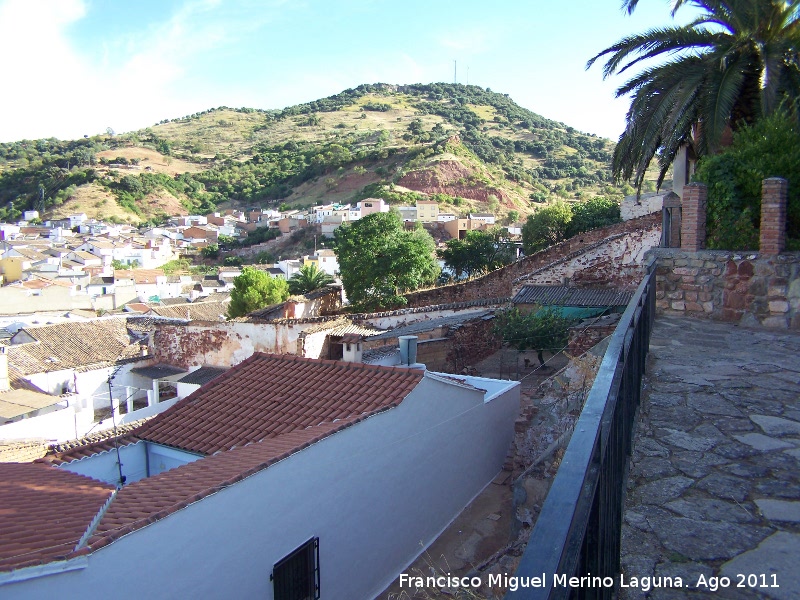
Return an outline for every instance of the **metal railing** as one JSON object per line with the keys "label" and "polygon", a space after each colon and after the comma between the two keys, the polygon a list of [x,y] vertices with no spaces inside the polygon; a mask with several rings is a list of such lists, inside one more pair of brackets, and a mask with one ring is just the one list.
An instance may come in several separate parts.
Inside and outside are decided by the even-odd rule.
{"label": "metal railing", "polygon": [[622,317],[611,339],[603,360],[516,572],[516,581],[521,587],[505,596],[506,600],[534,600],[569,598],[611,598],[619,580],[620,564],[620,545],[623,505],[623,489],[631,449],[635,415],[640,401],[641,386],[655,311],[655,283],[654,268],[652,263]]}

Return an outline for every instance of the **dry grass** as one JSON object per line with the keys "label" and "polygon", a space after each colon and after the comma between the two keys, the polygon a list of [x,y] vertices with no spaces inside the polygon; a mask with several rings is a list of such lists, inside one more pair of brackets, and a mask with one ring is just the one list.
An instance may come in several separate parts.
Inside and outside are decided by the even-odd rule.
{"label": "dry grass", "polygon": [[56,219],[65,218],[71,214],[84,213],[97,219],[115,217],[134,224],[140,222],[140,218],[117,204],[114,196],[107,190],[97,183],[90,183],[78,187],[74,196],[59,206],[55,206],[49,216]]}
{"label": "dry grass", "polygon": [[90,217],[101,220],[113,217],[131,224],[136,225],[150,218],[160,214],[177,215],[184,215],[188,214],[178,198],[165,191],[158,194],[152,194],[138,203],[143,215],[141,217],[125,209],[117,203],[114,195],[97,183],[90,183],[78,187],[74,196],[59,206],[54,207],[49,216],[56,219],[65,218],[70,214],[85,213]]}
{"label": "dry grass", "polygon": [[152,149],[140,147],[127,147],[98,152],[96,157],[111,160],[117,157],[123,157],[129,160],[136,159],[140,161],[138,169],[108,169],[102,166],[97,167],[98,171],[110,170],[122,175],[129,174],[137,174],[145,171],[147,166],[154,172],[168,174],[172,176],[183,173],[196,173],[204,170],[204,166],[166,156]]}

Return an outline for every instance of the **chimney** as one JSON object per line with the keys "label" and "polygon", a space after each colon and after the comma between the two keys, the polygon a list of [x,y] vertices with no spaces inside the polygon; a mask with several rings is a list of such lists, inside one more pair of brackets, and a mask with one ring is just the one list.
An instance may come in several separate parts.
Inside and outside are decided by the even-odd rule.
{"label": "chimney", "polygon": [[8,368],[8,348],[5,346],[0,346],[0,392],[5,392],[10,390],[10,382]]}
{"label": "chimney", "polygon": [[345,362],[359,363],[363,363],[362,354],[363,356],[362,336],[358,334],[347,334],[342,337],[343,351],[343,356],[342,360]]}
{"label": "chimney", "polygon": [[399,336],[400,360],[401,361],[399,367],[401,367],[426,370],[424,364],[417,363],[417,346],[418,336]]}

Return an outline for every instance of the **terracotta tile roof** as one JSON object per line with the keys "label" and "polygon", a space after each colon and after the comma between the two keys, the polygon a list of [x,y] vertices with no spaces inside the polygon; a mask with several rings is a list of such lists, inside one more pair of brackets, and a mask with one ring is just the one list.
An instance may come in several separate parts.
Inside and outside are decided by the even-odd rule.
{"label": "terracotta tile roof", "polygon": [[0,557],[0,572],[44,563],[63,558],[71,554],[92,520],[115,490],[113,486],[64,470],[33,463],[0,463]]}
{"label": "terracotta tile roof", "polygon": [[176,318],[188,320],[213,321],[225,320],[227,312],[228,306],[227,302],[195,302],[170,306],[150,306],[151,312],[161,317]]}
{"label": "terracotta tile roof", "polygon": [[153,284],[157,283],[157,278],[165,276],[163,270],[159,269],[137,269],[127,270],[123,269],[121,270],[115,270],[114,275],[117,281],[122,280],[132,280],[137,284]]}
{"label": "terracotta tile roof", "polygon": [[[112,428],[104,430],[90,433],[83,437],[55,444],[51,444],[47,449],[47,455],[58,455],[66,459],[59,462],[68,462],[75,459],[72,455],[67,453],[75,451],[75,454],[88,455],[88,451],[84,450],[85,447],[95,444],[108,443],[113,449],[113,439],[115,436],[115,430]],[[133,431],[149,419],[145,418],[125,424],[121,424],[116,427],[116,431],[117,440],[120,445],[127,445],[139,439],[132,439],[127,435]],[[103,446],[93,446],[93,453],[104,451],[110,448]]]}
{"label": "terracotta tile roof", "polygon": [[9,440],[0,440],[0,463],[16,463],[31,462],[44,456],[47,451],[47,444],[43,439],[39,439],[23,440],[19,441]]}
{"label": "terracotta tile roof", "polygon": [[203,454],[210,454],[336,420],[366,415],[397,406],[422,378],[422,372],[359,364],[257,353],[143,425],[135,434],[143,439]]}
{"label": "terracotta tile roof", "polygon": [[[111,451],[118,447],[123,447],[140,441],[133,431],[137,428],[135,426],[132,431],[120,434],[121,427],[117,427],[118,437],[113,437],[113,429],[110,436],[105,438],[75,446],[62,451],[56,450],[60,447],[70,444],[70,442],[54,447],[55,449],[53,453],[48,452],[46,456],[37,461],[56,466],[82,459],[91,456],[105,452]],[[87,438],[81,438],[74,442],[79,444],[87,439],[92,440],[88,435]]]}
{"label": "terracotta tile roof", "polygon": [[146,314],[150,312],[151,308],[147,304],[138,302],[129,302],[128,304],[124,305],[124,309],[129,312],[134,312],[142,314]]}
{"label": "terracotta tile roof", "polygon": [[140,355],[139,346],[129,334],[126,319],[118,317],[83,321],[72,321],[38,327],[27,327],[19,331],[34,339],[32,343],[13,344],[9,346],[9,367],[13,366],[21,375],[25,376],[36,373],[48,372],[74,368],[97,368],[117,363],[121,360],[132,359]]}
{"label": "terracotta tile roof", "polygon": [[87,552],[106,545],[117,538],[185,507],[209,495],[234,484],[315,443],[362,420],[367,417],[354,417],[349,419],[298,430],[202,459],[157,475],[124,486],[118,493],[89,541]]}

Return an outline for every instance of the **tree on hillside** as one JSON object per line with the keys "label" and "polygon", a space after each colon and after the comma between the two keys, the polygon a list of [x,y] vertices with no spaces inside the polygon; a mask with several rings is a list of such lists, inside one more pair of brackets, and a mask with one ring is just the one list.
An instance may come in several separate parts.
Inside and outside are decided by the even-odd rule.
{"label": "tree on hillside", "polygon": [[446,241],[444,249],[437,251],[438,255],[453,272],[455,278],[459,279],[463,276],[469,277],[490,271],[511,263],[514,258],[514,247],[507,239],[502,229],[498,227],[488,231],[469,231],[463,240],[453,239]]}
{"label": "tree on hillside", "polygon": [[342,281],[349,300],[357,310],[370,310],[406,304],[402,293],[435,283],[440,270],[434,256],[435,245],[431,236],[420,227],[412,231],[406,231],[398,213],[393,211],[386,213],[374,213],[350,224],[344,224],[335,231],[335,250],[340,267]]}
{"label": "tree on hillside", "polygon": [[566,238],[569,225],[572,219],[572,212],[569,205],[564,202],[559,201],[539,210],[528,218],[522,230],[523,251],[529,255],[562,241]]}
{"label": "tree on hillside", "polygon": [[[713,154],[720,148],[727,130],[749,124],[783,106],[796,118],[800,109],[800,28],[798,24],[799,0],[675,0],[672,15],[685,5],[698,9],[700,14],[687,25],[658,28],[626,37],[590,59],[586,68],[605,56],[604,77],[629,70],[653,59],[668,58],[664,63],[646,66],[617,90],[617,97],[632,94],[626,127],[614,151],[612,170],[616,179],[633,179],[637,188],[641,188],[646,169],[656,154],[660,165],[659,186],[682,145],[689,144],[697,156]],[[632,13],[639,0],[624,0],[623,7]]]}
{"label": "tree on hillside", "polygon": [[241,274],[233,280],[234,288],[231,292],[231,298],[228,309],[228,318],[235,318],[267,306],[283,302],[289,295],[288,284],[283,278],[271,277],[268,273],[249,267],[244,267]]}
{"label": "tree on hillside", "polygon": [[290,293],[296,295],[302,295],[314,291],[334,282],[333,277],[321,270],[314,264],[309,264],[301,266],[300,270],[291,277],[288,282],[288,288]]}
{"label": "tree on hillside", "polygon": [[522,313],[516,308],[499,314],[495,329],[496,333],[502,337],[504,342],[522,352],[530,349],[536,351],[540,365],[544,365],[543,352],[547,351],[554,354],[560,352],[567,344],[569,337],[569,329],[574,321],[561,315],[558,311],[551,308],[541,309],[533,313]]}

